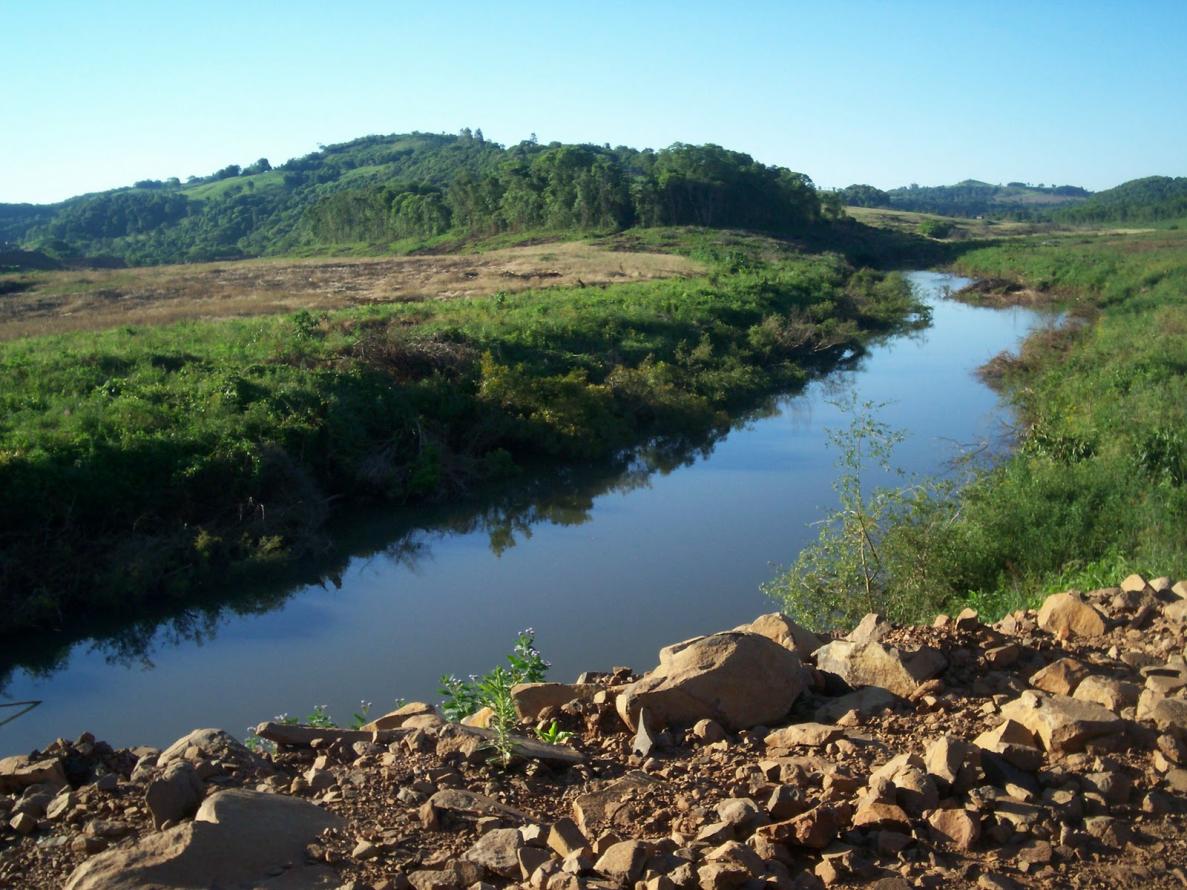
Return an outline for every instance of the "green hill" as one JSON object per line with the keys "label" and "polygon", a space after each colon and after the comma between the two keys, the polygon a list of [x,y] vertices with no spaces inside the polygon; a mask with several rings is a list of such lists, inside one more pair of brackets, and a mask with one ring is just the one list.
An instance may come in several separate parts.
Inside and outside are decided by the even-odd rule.
{"label": "green hill", "polygon": [[54,205],[0,205],[0,241],[63,259],[140,264],[226,259],[333,249],[370,249],[408,240],[421,244],[443,236],[488,235],[506,231],[567,230],[612,231],[630,226],[687,225],[748,228],[783,233],[801,231],[821,217],[821,204],[811,180],[805,175],[756,162],[750,156],[711,145],[677,145],[658,151],[528,141],[506,148],[465,129],[458,136],[420,133],[367,137],[332,146],[274,167],[263,157],[248,167],[230,165],[207,177],[139,181],[131,187],[75,197]]}
{"label": "green hill", "polygon": [[1134,221],[1147,222],[1187,218],[1187,177],[1152,176],[1129,181],[1113,188],[1094,194],[1091,199],[1079,205],[1061,210],[1056,216],[1061,220],[1071,222],[1119,222]]}
{"label": "green hill", "polygon": [[926,187],[915,185],[889,190],[885,206],[900,210],[970,217],[1005,214],[1038,210],[1083,201],[1089,197],[1089,192],[1077,186],[1033,186],[1019,182],[997,185],[970,179],[948,186]]}

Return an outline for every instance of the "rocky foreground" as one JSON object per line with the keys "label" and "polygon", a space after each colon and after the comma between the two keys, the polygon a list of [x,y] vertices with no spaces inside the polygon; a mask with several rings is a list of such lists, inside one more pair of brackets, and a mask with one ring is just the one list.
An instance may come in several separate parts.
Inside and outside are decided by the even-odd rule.
{"label": "rocky foreground", "polygon": [[[989,627],[970,611],[921,627],[894,628],[872,614],[844,638],[819,638],[778,615],[663,649],[658,667],[639,678],[626,669],[581,676],[578,683],[517,686],[514,696],[525,730],[511,767],[496,766],[481,713],[467,726],[445,723],[429,705],[408,705],[359,731],[265,724],[257,732],[278,745],[275,754],[257,754],[220,730],[198,730],[164,750],[117,750],[88,736],[0,762],[0,888],[393,888],[423,890],[493,890],[514,885],[539,890],[777,890],[839,885],[898,887],[1187,887],[1187,582],[1130,576],[1117,588],[1052,596],[1038,612],[1016,613]],[[531,726],[555,719],[575,736],[563,746],[526,739]]]}

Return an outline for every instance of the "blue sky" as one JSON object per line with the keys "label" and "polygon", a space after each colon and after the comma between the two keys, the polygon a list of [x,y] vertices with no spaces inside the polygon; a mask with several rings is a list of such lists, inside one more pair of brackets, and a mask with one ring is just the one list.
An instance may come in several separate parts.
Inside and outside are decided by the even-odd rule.
{"label": "blue sky", "polygon": [[1182,40],[1187,31],[1187,2],[1003,2],[639,3],[171,2],[73,2],[0,0],[0,78],[4,126],[0,146],[0,202],[47,201],[151,178],[200,174],[265,156],[274,162],[366,134],[482,127],[486,138],[512,144],[535,132],[540,139],[660,147],[676,142],[715,142],[808,174],[822,186],[944,184],[966,178],[1076,184],[1099,190],[1140,175],[1187,175],[1187,69]]}

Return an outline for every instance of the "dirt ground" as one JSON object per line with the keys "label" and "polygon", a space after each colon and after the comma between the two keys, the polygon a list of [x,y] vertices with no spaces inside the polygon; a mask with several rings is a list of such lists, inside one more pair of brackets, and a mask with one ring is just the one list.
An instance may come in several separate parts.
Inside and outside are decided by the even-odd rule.
{"label": "dirt ground", "polygon": [[77,270],[0,275],[0,340],[81,330],[97,330],[128,324],[165,324],[178,321],[333,309],[372,303],[458,298],[552,286],[594,285],[696,275],[703,267],[691,259],[668,254],[617,252],[585,243],[557,243],[503,249],[479,254],[370,258],[269,259],[109,270]]}

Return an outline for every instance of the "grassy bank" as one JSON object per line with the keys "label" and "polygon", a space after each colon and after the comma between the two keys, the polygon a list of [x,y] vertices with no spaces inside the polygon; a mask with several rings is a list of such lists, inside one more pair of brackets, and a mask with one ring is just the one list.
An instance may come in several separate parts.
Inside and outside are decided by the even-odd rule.
{"label": "grassy bank", "polygon": [[708,430],[770,391],[795,385],[871,336],[913,322],[919,309],[901,278],[855,270],[837,255],[800,255],[781,242],[721,232],[670,231],[668,247],[702,261],[710,271],[694,278],[592,287],[563,287],[456,300],[388,303],[359,308],[25,338],[0,345],[0,632],[77,624],[92,614],[135,613],[141,603],[181,597],[225,579],[234,568],[286,558],[315,546],[327,517],[361,501],[409,502],[444,497],[538,459],[569,461],[601,458],[656,436]]}
{"label": "grassy bank", "polygon": [[955,499],[926,501],[897,531],[899,544],[921,548],[919,562],[931,593],[919,590],[914,602],[927,612],[970,602],[990,615],[1037,602],[1043,594],[1072,587],[1084,589],[1107,586],[1134,570],[1151,576],[1187,574],[1187,343],[1187,234],[1174,230],[1128,234],[1104,234],[1005,243],[964,254],[955,265],[965,275],[1006,279],[1069,309],[1066,325],[1031,335],[1017,355],[999,357],[985,369],[1018,410],[1022,423],[1017,451],[999,466],[980,476]]}

